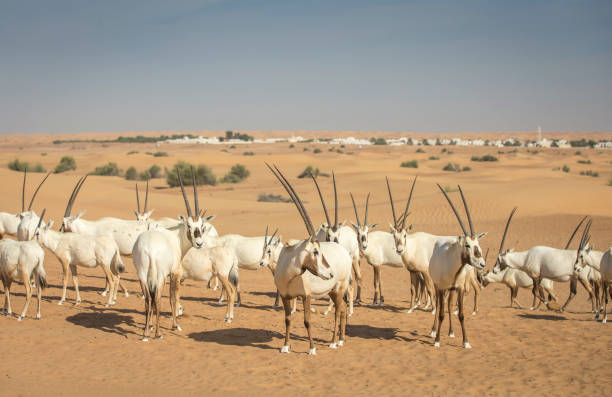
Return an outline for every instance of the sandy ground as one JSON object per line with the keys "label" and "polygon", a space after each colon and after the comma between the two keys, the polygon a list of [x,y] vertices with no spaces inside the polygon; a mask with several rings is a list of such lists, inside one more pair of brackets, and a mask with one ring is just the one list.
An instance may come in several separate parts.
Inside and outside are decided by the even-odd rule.
{"label": "sandy ground", "polygon": [[[310,358],[301,311],[294,315],[292,355],[278,354],[284,332],[283,314],[272,307],[274,286],[269,270],[241,271],[243,307],[236,309],[233,324],[223,323],[224,307],[216,303],[218,294],[198,283],[186,281],[182,294],[185,311],[181,332],[170,331],[169,302],[164,298],[163,339],[141,343],[144,303],[137,295],[139,288],[130,258],[125,260],[128,270],[123,279],[132,296],[120,296],[116,306],[105,310],[100,292],[105,284],[101,270],[79,270],[83,304],[74,307],[74,292],[70,288],[65,306],[56,305],[61,293],[61,270],[55,257],[47,251],[45,265],[50,285],[44,296],[41,321],[0,317],[0,395],[57,394],[165,394],[169,392],[233,394],[357,394],[500,394],[548,393],[552,395],[600,393],[612,387],[612,328],[593,321],[586,292],[579,285],[579,292],[566,313],[509,309],[509,291],[496,283],[483,290],[479,314],[468,317],[467,328],[473,350],[462,349],[460,337],[449,339],[444,332],[441,349],[435,349],[427,336],[434,317],[423,310],[407,315],[409,274],[404,270],[383,269],[384,308],[357,307],[349,322],[347,346],[334,351],[325,346],[331,336],[332,318],[316,314],[312,321],[319,355]],[[4,136],[0,149],[0,210],[10,212],[19,211],[21,174],[6,169],[6,163],[15,157],[53,169],[62,155],[70,154],[76,159],[78,170],[51,176],[33,206],[39,214],[44,206],[52,220],[59,221],[71,190],[78,177],[111,160],[124,169],[134,165],[140,172],[154,163],[169,168],[179,159],[209,165],[220,178],[237,162],[246,165],[252,174],[244,183],[200,188],[200,205],[218,216],[213,222],[221,234],[263,235],[266,224],[279,228],[284,238],[304,238],[304,228],[292,204],[256,202],[259,193],[285,194],[263,163],[276,162],[296,186],[316,224],[324,219],[311,181],[294,178],[310,163],[325,172],[335,171],[338,180],[341,219],[354,219],[348,192],[353,192],[362,208],[367,192],[372,192],[370,219],[385,231],[391,216],[383,178],[389,175],[398,206],[404,206],[412,177],[419,172],[410,219],[416,230],[440,234],[457,234],[460,228],[435,184],[462,185],[470,203],[477,230],[490,232],[480,245],[496,252],[507,215],[513,206],[520,206],[506,244],[522,250],[535,245],[563,246],[581,215],[593,215],[592,236],[597,248],[612,246],[612,187],[606,185],[612,176],[612,151],[540,149],[538,154],[504,149],[446,147],[454,153],[441,153],[441,147],[424,147],[425,153],[415,153],[416,147],[341,148],[345,153],[328,152],[329,146],[320,144],[322,153],[313,155],[313,144],[245,145],[223,152],[224,147],[135,144],[53,144],[49,141],[73,136]],[[89,177],[73,210],[86,210],[86,219],[113,216],[133,219],[134,183],[118,177]],[[185,211],[178,189],[167,189],[164,179],[153,180],[150,207],[156,208],[154,216],[174,216]],[[361,266],[364,277],[363,298],[372,302],[372,268],[363,260]],[[471,166],[472,172],[450,173],[441,170],[448,161]],[[13,308],[20,311],[24,301],[22,285],[14,286]],[[471,155],[495,154],[501,161],[494,163],[470,162]],[[43,175],[30,174],[26,200]],[[398,167],[401,161],[418,160],[419,170]],[[568,296],[568,284],[554,285],[562,301]],[[525,307],[531,302],[530,292],[522,289],[518,298]],[[331,200],[331,181],[321,178],[324,191]],[[580,170],[598,170],[600,177],[579,176]],[[154,158],[144,152],[167,151],[170,156]],[[567,164],[571,172],[552,171]],[[319,313],[327,302],[316,301]],[[35,313],[35,304],[30,307],[30,317]],[[577,164],[589,158],[591,164]],[[471,294],[465,304],[472,306]],[[455,316],[456,335],[460,332]],[[255,156],[242,155],[251,150]]]}

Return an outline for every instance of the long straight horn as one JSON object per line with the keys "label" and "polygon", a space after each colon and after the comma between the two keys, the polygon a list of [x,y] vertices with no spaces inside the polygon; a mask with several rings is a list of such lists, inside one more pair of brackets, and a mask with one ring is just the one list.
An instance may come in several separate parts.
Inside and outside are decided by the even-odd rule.
{"label": "long straight horn", "polygon": [[188,217],[193,218],[193,217],[188,199],[185,192],[182,178],[181,174],[181,170],[177,167],[176,166],[176,170],[178,177],[183,198],[184,198],[184,202],[185,204]]}
{"label": "long straight horn", "polygon": [[141,210],[139,196],[138,185],[136,182],[135,187],[136,192],[137,208],[138,214],[141,214]]}
{"label": "long straight horn", "polygon": [[310,175],[315,184],[317,191],[321,201],[324,212],[325,218],[326,216],[327,226],[332,227],[326,206],[320,189],[317,181],[313,173],[310,173]]}
{"label": "long straight horn", "polygon": [[568,249],[574,237],[582,224],[588,217],[589,216],[586,216],[582,218],[582,219],[574,230],[569,239],[564,249]]}
{"label": "long straight horn", "polygon": [[83,177],[81,177],[75,186],[75,187],[70,198],[65,211],[64,217],[69,217],[74,203],[79,192],[86,179],[88,176],[88,174]]}
{"label": "long straight horn", "polygon": [[360,220],[359,217],[358,212],[353,195],[350,192],[350,198],[351,196],[352,203],[354,210],[355,215],[356,217],[357,225],[360,226],[361,226]]}
{"label": "long straight horn", "polygon": [[21,212],[25,212],[25,187],[26,183],[27,169],[24,169],[23,183],[22,186],[22,208]]}
{"label": "long straight horn", "polygon": [[458,184],[458,187],[464,206],[467,216],[470,229],[471,237],[474,238],[475,234],[471,217],[468,206],[461,188]]}
{"label": "long straight horn", "polygon": [[394,223],[394,227],[397,228],[398,224],[397,223],[397,219],[395,210],[389,181],[388,177],[386,177],[386,182],[388,190],[389,197],[391,206]]}
{"label": "long straight horn", "polygon": [[264,240],[264,245],[268,245],[268,226],[266,225]]}
{"label": "long straight horn", "polygon": [[364,219],[364,223],[367,227],[368,223],[368,213],[369,203],[370,193],[368,193],[366,200],[365,213]]}
{"label": "long straight horn", "polygon": [[73,189],[70,196],[65,210],[64,217],[68,217],[70,215],[71,203],[74,197],[76,190],[78,187],[83,177],[81,177],[77,182],[77,183]]}
{"label": "long straight horn", "polygon": [[408,216],[410,206],[413,193],[416,181],[418,177],[418,174],[413,181],[413,182],[409,196],[404,213],[403,214],[403,219],[401,222],[402,224],[401,226],[402,230],[405,226],[405,223]]}
{"label": "long straight horn", "polygon": [[46,212],[46,207],[42,212],[40,216],[39,221],[37,225],[36,229],[39,229],[42,223],[44,216]]}
{"label": "long straight horn", "polygon": [[271,235],[269,243],[272,243],[273,240],[278,231],[278,228],[276,228],[272,235]]}
{"label": "long straight horn", "polygon": [[193,166],[191,166],[191,170],[193,186],[194,196],[194,201],[195,213],[198,214],[199,214],[199,208],[198,195],[196,181],[194,170]]}
{"label": "long straight horn", "polygon": [[501,254],[503,250],[505,242],[505,241],[509,227],[510,222],[518,208],[519,207],[514,207],[514,208],[511,212],[507,221],[502,239],[500,244],[499,251],[498,253]]}
{"label": "long straight horn", "polygon": [[588,241],[590,237],[589,233],[592,222],[591,218],[587,223],[583,231],[583,232],[578,250],[578,251],[582,250]]}
{"label": "long straight horn", "polygon": [[40,183],[36,189],[31,199],[28,207],[28,211],[30,211],[32,207],[34,200],[36,197],[39,190],[44,183],[47,179],[50,176],[51,172],[49,172]]}
{"label": "long straight horn", "polygon": [[308,233],[311,239],[315,236],[315,231],[309,216],[299,197],[293,188],[289,183],[284,176],[275,165],[273,169],[268,163],[265,163],[268,168],[275,176],[279,181],[291,198],[299,213],[303,220]]}
{"label": "long straight horn", "polygon": [[486,265],[488,255],[489,253],[489,249],[488,247],[484,258],[484,259]]}
{"label": "long straight horn", "polygon": [[438,184],[437,185],[443,194],[450,205],[456,217],[465,236],[468,236],[468,234],[462,220],[461,219],[454,205],[443,188]]}
{"label": "long straight horn", "polygon": [[146,191],[144,207],[144,212],[146,213],[148,209],[148,205],[149,187],[149,179],[147,179],[146,184]]}
{"label": "long straight horn", "polygon": [[332,176],[334,192],[334,206],[335,210],[334,215],[334,224],[333,229],[336,230],[338,226],[338,201],[336,184],[335,175],[333,171],[332,172]]}

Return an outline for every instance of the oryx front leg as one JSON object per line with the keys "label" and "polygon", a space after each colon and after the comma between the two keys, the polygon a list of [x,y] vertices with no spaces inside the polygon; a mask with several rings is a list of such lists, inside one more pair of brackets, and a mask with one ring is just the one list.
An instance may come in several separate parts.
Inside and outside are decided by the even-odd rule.
{"label": "oryx front leg", "polygon": [[310,308],[311,304],[311,300],[310,296],[303,297],[304,317],[304,324],[308,334],[309,342],[309,355],[316,355],[316,350],[312,336],[312,332],[310,322],[311,312]]}
{"label": "oryx front leg", "polygon": [[295,300],[287,297],[282,297],[282,301],[285,313],[285,322],[286,330],[284,344],[281,349],[281,353],[290,353],[290,343],[289,345],[290,340],[291,318],[292,311],[291,306],[293,300],[295,303]]}
{"label": "oryx front leg", "polygon": [[21,314],[18,318],[18,322],[19,321],[26,317],[27,311],[31,300],[32,292],[32,287],[30,281],[26,272],[22,272],[22,278],[24,281],[24,285],[26,292],[26,300]]}
{"label": "oryx front leg", "polygon": [[463,289],[459,289],[458,294],[459,313],[458,315],[461,326],[463,339],[463,344],[464,348],[468,349],[472,348],[468,341],[465,325],[464,320],[464,316],[463,297],[464,293]]}
{"label": "oryx front leg", "polygon": [[72,279],[76,294],[76,298],[75,305],[79,305],[81,302],[80,289],[79,291],[78,273],[77,266],[71,264],[70,266],[71,276],[72,274]]}

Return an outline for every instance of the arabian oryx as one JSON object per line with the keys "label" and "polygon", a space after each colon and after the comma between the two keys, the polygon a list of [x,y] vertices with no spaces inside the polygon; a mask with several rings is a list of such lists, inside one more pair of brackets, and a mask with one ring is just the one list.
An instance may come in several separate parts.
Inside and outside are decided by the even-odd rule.
{"label": "arabian oryx", "polygon": [[[335,206],[334,217],[334,225],[331,224],[328,212],[320,189],[317,180],[311,172],[311,177],[317,190],[327,222],[322,224],[316,234],[317,240],[321,242],[331,242],[336,243],[343,247],[352,258],[352,266],[358,286],[358,301],[360,301],[360,293],[361,277],[359,260],[360,256],[357,240],[357,235],[349,226],[345,226],[346,220],[342,224],[338,224],[338,207],[337,192],[335,179],[335,175],[332,171],[333,186],[334,190],[334,202]],[[352,316],[353,312],[353,289],[351,284],[348,289],[347,294],[349,304],[348,317]],[[331,309],[333,302],[331,298],[327,310],[322,314],[326,315]]]}
{"label": "arabian oryx", "polygon": [[[602,302],[597,302],[595,312],[595,320],[599,320],[599,315],[603,310],[603,323],[607,323],[607,304],[609,293],[609,287],[612,280],[612,261],[610,248],[604,252],[594,250],[589,242],[590,238],[590,222],[585,229],[582,237],[574,264],[574,271],[576,275],[580,275],[584,273],[586,269],[591,270],[600,276],[600,280],[602,293],[601,298]],[[596,293],[598,298],[600,296]]]}
{"label": "arabian oryx", "polygon": [[[588,279],[588,268],[578,275],[575,275],[573,266],[576,257],[577,251],[568,249],[575,234],[586,218],[585,216],[580,222],[570,237],[565,249],[559,249],[543,246],[535,246],[526,251],[518,252],[508,250],[500,254],[493,270],[496,273],[508,267],[521,270],[528,274],[532,279],[534,283],[533,292],[538,293],[541,300],[546,304],[549,309],[557,309],[563,311],[576,294],[578,280],[583,285],[593,300],[593,310],[595,300]],[[551,296],[552,302],[546,300],[546,297],[542,295],[539,286],[543,278],[558,282],[570,282],[570,293],[564,305],[559,309],[555,296]]]}
{"label": "arabian oryx", "polygon": [[[284,305],[286,330],[284,343],[280,353],[289,353],[290,349],[289,345],[291,325],[291,301],[297,297],[302,297],[304,309],[304,323],[308,334],[310,347],[309,354],[316,354],[310,323],[311,309],[311,297],[319,298],[328,295],[335,303],[335,320],[332,339],[330,345],[331,349],[345,344],[345,330],[347,319],[347,309],[344,296],[349,286],[352,262],[348,252],[337,243],[329,242],[319,242],[311,220],[301,200],[291,185],[277,167],[266,164],[288,193],[296,207],[307,229],[308,236],[305,240],[287,242],[280,253],[274,276],[274,280]],[[337,342],[338,328],[341,338]]]}
{"label": "arabian oryx", "polygon": [[[433,279],[431,278],[429,264],[437,239],[442,237],[427,233],[419,232],[408,234],[412,229],[412,225],[407,225],[407,219],[409,212],[412,197],[417,177],[413,181],[409,197],[403,213],[398,220],[395,210],[394,203],[388,177],[386,181],[394,224],[389,226],[394,239],[396,251],[401,257],[405,267],[412,273],[419,274],[423,279],[428,294],[432,302],[432,314],[435,314],[437,302],[434,300],[435,292]],[[411,292],[411,308],[415,308],[412,304],[412,298],[413,294]],[[411,277],[414,286],[416,278]],[[446,237],[450,239],[455,237]]]}
{"label": "arabian oryx", "polygon": [[[357,236],[350,226],[347,226],[345,221],[338,223],[338,201],[335,175],[332,171],[332,177],[334,193],[334,223],[332,224],[320,189],[314,175],[310,175],[315,184],[324,212],[326,218],[326,222],[320,225],[317,235],[318,241],[334,242],[339,244],[347,250],[352,260],[352,266],[357,286],[356,302],[361,302],[361,286],[360,257],[360,253],[357,241]],[[350,303],[349,316],[353,311],[353,307],[352,302]]]}
{"label": "arabian oryx", "polygon": [[[444,304],[447,290],[449,308],[454,300],[455,291],[457,292],[458,316],[461,325],[464,348],[471,348],[467,337],[464,320],[463,300],[466,282],[467,267],[471,266],[478,270],[484,269],[485,264],[479,242],[487,233],[475,234],[472,221],[468,206],[460,186],[459,191],[464,205],[470,228],[469,235],[454,205],[443,188],[438,184],[439,188],[444,195],[459,222],[463,234],[456,237],[441,237],[436,241],[432,257],[430,261],[429,272],[434,283],[438,312],[430,335],[435,338],[434,347],[440,347],[440,332],[445,313]],[[452,316],[449,316],[449,337],[454,337],[452,326]]]}
{"label": "arabian oryx", "polygon": [[27,172],[24,170],[24,175],[22,191],[22,212],[17,215],[19,220],[17,228],[17,238],[21,241],[28,241],[34,239],[34,233],[39,222],[39,218],[33,210],[32,212],[32,206],[39,190],[50,175],[52,173],[48,173],[42,180],[34,192],[26,210],[25,203],[24,199],[25,195],[26,176]]}
{"label": "arabian oryx", "polygon": [[[5,297],[4,312],[8,317],[12,314],[12,310],[10,298],[10,290],[13,281],[18,280],[22,281],[26,292],[26,300],[22,311],[18,318],[19,321],[26,317],[32,294],[32,287],[30,281],[33,275],[37,289],[37,310],[36,319],[41,319],[41,308],[42,290],[47,286],[45,269],[43,265],[44,259],[44,251],[40,245],[34,241],[16,241],[8,239],[0,241],[0,278],[3,284]],[[44,209],[34,233],[37,233],[45,213]]]}
{"label": "arabian oryx", "polygon": [[194,194],[195,217],[192,211],[183,186],[181,171],[177,169],[181,189],[187,213],[187,217],[180,216],[181,222],[178,226],[168,229],[158,227],[144,232],[139,235],[134,245],[132,254],[135,268],[145,297],[145,323],[142,340],[147,341],[149,336],[151,323],[154,309],[156,313],[155,337],[162,337],[159,331],[159,317],[161,309],[161,299],[166,277],[170,276],[170,299],[173,324],[173,329],[182,330],[177,322],[178,308],[177,304],[182,270],[181,263],[188,250],[193,247],[199,249],[204,246],[203,236],[208,219],[201,216],[199,210],[197,190],[193,167],[191,171]]}
{"label": "arabian oryx", "polygon": [[[382,266],[388,266],[394,268],[403,268],[405,267],[401,257],[396,250],[394,238],[391,233],[382,231],[372,231],[377,225],[376,223],[372,224],[368,224],[369,192],[366,198],[364,220],[362,225],[360,219],[353,195],[350,193],[351,198],[355,214],[357,224],[351,222],[356,232],[360,251],[367,261],[372,267],[374,271],[374,296],[372,305],[382,305],[384,301],[382,290],[382,282],[381,278]],[[423,284],[419,282],[420,276],[417,272],[411,272],[411,298],[410,307],[407,313],[411,313],[418,304],[414,304],[414,299],[418,294],[419,285]]]}

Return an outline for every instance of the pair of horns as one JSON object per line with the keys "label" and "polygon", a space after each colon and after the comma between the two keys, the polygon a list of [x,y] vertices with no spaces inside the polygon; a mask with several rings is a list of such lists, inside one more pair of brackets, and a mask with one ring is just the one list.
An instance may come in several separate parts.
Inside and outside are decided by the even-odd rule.
{"label": "pair of horns", "polygon": [[307,212],[306,208],[304,207],[303,203],[291,185],[281,172],[275,164],[273,169],[268,163],[265,163],[268,168],[276,177],[287,192],[291,198],[304,222],[306,228],[312,242],[316,238],[316,234],[310,217]]}
{"label": "pair of horns", "polygon": [[406,220],[409,214],[409,210],[412,197],[414,189],[418,176],[415,176],[411,188],[409,197],[407,201],[405,209],[403,213],[398,220],[395,210],[394,203],[392,196],[390,185],[388,177],[386,178],[386,182],[390,201],[391,207],[394,223],[394,229],[401,229],[405,228]]}
{"label": "pair of horns", "polygon": [[39,229],[42,223],[44,216],[46,212],[46,208],[44,209],[43,210],[39,219],[39,221],[37,225],[36,229]]}
{"label": "pair of horns", "polygon": [[[367,222],[368,215],[369,201],[370,193],[368,193],[366,200],[365,211],[364,220],[364,224],[362,225],[367,226],[368,224],[368,220]],[[360,220],[355,202],[355,201],[353,196],[351,192],[350,194],[356,218],[357,224],[358,226],[362,226],[360,222]]]}
{"label": "pair of horns", "polygon": [[88,174],[79,179],[72,192],[65,210],[64,217],[69,217],[75,200],[82,186],[87,178]]}
{"label": "pair of horns", "polygon": [[[205,212],[200,212],[198,199],[198,195],[195,176],[194,169],[191,165],[191,173],[193,185],[194,197],[194,208],[196,216],[202,217]],[[180,184],[181,190],[184,200],[188,216],[193,219],[193,213],[191,212],[191,208],[187,197],[185,191],[182,178],[180,169],[177,166],[176,170]]]}
{"label": "pair of horns", "polygon": [[326,219],[329,226],[335,231],[338,226],[338,203],[336,183],[335,179],[335,175],[332,170],[332,176],[334,192],[334,222],[332,226],[323,197],[317,181],[312,172],[310,175],[315,184],[317,190],[320,198]]}
{"label": "pair of horns", "polygon": [[264,246],[268,246],[273,240],[273,239],[278,231],[278,229],[277,227],[268,240],[268,226],[266,226],[266,228],[264,240]]}
{"label": "pair of horns", "polygon": [[592,225],[592,219],[589,219],[584,229],[578,250],[579,251],[580,251],[585,248],[591,237],[589,233],[590,233],[591,223]]}
{"label": "pair of horns", "polygon": [[580,221],[574,230],[569,239],[564,249],[566,249],[567,250],[571,244],[571,243],[577,232],[581,226],[588,217],[589,216],[584,216]]}
{"label": "pair of horns", "polygon": [[509,216],[508,220],[507,220],[503,236],[500,245],[498,253],[498,255],[502,253],[504,246],[506,238],[510,223],[516,211],[517,211],[518,207],[514,207]]}
{"label": "pair of horns", "polygon": [[[469,236],[463,222],[456,209],[446,192],[438,183],[437,185],[440,190],[444,195],[451,207],[456,217],[465,236]],[[461,188],[458,184],[458,188],[464,205],[465,211],[467,215],[468,220],[470,229],[470,235],[473,239],[476,234],[475,234],[471,217],[468,206]]]}
{"label": "pair of horns", "polygon": [[[144,208],[143,212],[146,213],[148,208],[148,204],[149,186],[149,180],[147,180],[146,183],[146,192],[144,204]],[[141,210],[139,196],[138,185],[136,182],[136,193],[137,205],[137,209],[139,214],[142,214]]]}
{"label": "pair of horns", "polygon": [[[31,199],[28,206],[27,211],[30,211],[32,207],[35,197],[36,197],[39,190],[44,183],[50,175],[51,173],[50,171],[43,179],[35,190]],[[24,169],[24,172],[22,188],[22,208],[21,212],[25,212],[26,211],[25,206],[25,191],[26,181],[27,171],[28,170]]]}

